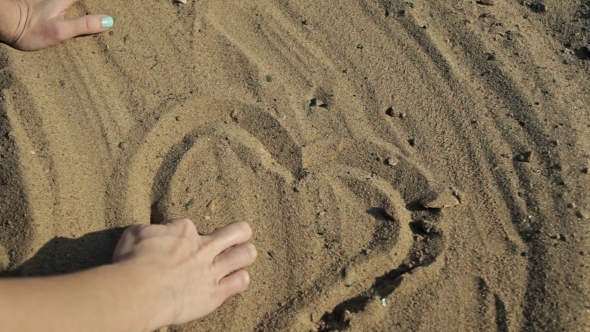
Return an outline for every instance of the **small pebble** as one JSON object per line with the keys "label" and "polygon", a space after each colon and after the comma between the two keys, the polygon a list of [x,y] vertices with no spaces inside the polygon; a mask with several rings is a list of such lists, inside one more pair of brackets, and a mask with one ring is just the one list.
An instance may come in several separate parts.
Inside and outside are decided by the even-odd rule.
{"label": "small pebble", "polygon": [[208,203],[206,207],[208,207],[206,208],[213,212],[214,211],[217,209],[217,201],[214,199],[212,200]]}
{"label": "small pebble", "polygon": [[481,5],[492,6],[494,5],[494,1],[492,0],[481,0],[477,2],[477,3]]}
{"label": "small pebble", "polygon": [[408,142],[410,146],[414,147],[416,145],[416,141],[413,137],[412,139],[409,139]]}
{"label": "small pebble", "polygon": [[389,166],[394,166],[398,164],[399,162],[399,160],[397,158],[393,157],[389,157],[385,159],[385,164]]}
{"label": "small pebble", "polygon": [[584,220],[586,220],[590,218],[590,216],[587,211],[582,210],[578,210],[576,213],[576,216],[581,219]]}
{"label": "small pebble", "polygon": [[341,316],[340,321],[343,323],[347,323],[351,321],[352,315],[349,310],[344,310]]}
{"label": "small pebble", "polygon": [[548,9],[546,5],[542,3],[533,3],[529,5],[529,6],[532,11],[536,13],[544,13],[548,11]]}
{"label": "small pebble", "polygon": [[180,116],[176,116],[175,120],[176,118],[176,121],[181,121],[182,117]]}
{"label": "small pebble", "polygon": [[321,226],[317,226],[316,231],[317,234],[321,236],[322,234],[323,236],[325,232],[325,228]]}
{"label": "small pebble", "polygon": [[386,114],[387,115],[391,117],[394,117],[395,116],[393,106],[392,108],[391,106],[387,108],[385,112]]}
{"label": "small pebble", "polygon": [[127,147],[127,143],[125,142],[120,142],[118,145],[119,148],[121,149],[125,149]]}
{"label": "small pebble", "polygon": [[520,162],[524,162],[529,163],[532,161],[533,156],[533,152],[531,151],[527,151],[516,156],[516,160]]}

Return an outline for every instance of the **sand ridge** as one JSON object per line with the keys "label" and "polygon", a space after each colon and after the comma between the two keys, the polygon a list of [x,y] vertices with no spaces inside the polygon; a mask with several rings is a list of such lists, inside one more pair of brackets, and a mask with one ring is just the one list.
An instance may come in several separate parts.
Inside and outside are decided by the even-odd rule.
{"label": "sand ridge", "polygon": [[[0,52],[1,119],[0,267],[14,275],[44,275],[72,271],[107,262],[123,226],[182,216],[191,218],[203,234],[237,219],[250,221],[260,256],[249,270],[253,281],[248,291],[230,300],[211,316],[167,331],[261,331],[556,330],[581,331],[590,328],[589,259],[590,62],[583,48],[590,42],[588,3],[544,0],[545,10],[532,3],[499,0],[487,7],[472,1],[241,1],[197,0],[178,6],[169,1],[117,3],[99,0],[80,2],[72,13],[107,12],[118,20],[110,33],[77,39],[37,53],[20,53],[3,46]],[[424,198],[453,187],[448,208],[424,208]],[[531,159],[518,157],[531,151]]]}

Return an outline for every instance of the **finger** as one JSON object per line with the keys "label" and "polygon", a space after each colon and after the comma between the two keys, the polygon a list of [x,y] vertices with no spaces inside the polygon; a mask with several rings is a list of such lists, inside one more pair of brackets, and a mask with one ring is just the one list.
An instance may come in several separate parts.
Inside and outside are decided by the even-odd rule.
{"label": "finger", "polygon": [[233,246],[246,242],[250,239],[252,232],[251,227],[246,222],[240,221],[230,224],[220,229],[205,237],[205,242],[207,242],[212,249],[215,256],[219,255],[222,252]]}
{"label": "finger", "polygon": [[222,294],[224,298],[226,298],[243,291],[246,290],[250,283],[250,277],[247,271],[243,270],[239,270],[227,276],[220,280],[219,285],[220,289],[219,290]]}
{"label": "finger", "polygon": [[56,31],[57,34],[56,39],[61,42],[77,36],[94,34],[106,31],[114,25],[114,21],[112,17],[104,15],[87,15],[79,18],[67,20],[61,20],[57,22]]}
{"label": "finger", "polygon": [[242,243],[218,255],[214,260],[213,264],[221,273],[221,278],[233,272],[250,265],[255,261],[257,254],[256,248],[250,243]]}

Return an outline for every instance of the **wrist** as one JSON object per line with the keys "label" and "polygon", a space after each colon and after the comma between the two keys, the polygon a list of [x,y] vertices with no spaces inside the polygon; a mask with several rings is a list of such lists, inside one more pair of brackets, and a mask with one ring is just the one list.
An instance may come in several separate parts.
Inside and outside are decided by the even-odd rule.
{"label": "wrist", "polygon": [[139,319],[145,331],[153,331],[159,328],[170,325],[174,322],[176,316],[175,299],[175,295],[171,289],[166,285],[161,269],[154,265],[139,259],[131,259],[127,261],[113,264],[112,267],[118,269],[129,287],[133,290],[130,297],[133,298],[133,306],[138,309]]}

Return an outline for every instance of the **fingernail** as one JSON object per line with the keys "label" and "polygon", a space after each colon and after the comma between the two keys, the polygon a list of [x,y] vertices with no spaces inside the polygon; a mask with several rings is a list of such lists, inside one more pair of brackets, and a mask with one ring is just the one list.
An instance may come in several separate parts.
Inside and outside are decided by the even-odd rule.
{"label": "fingernail", "polygon": [[102,18],[102,26],[104,29],[108,29],[112,27],[114,25],[114,21],[113,17],[109,16],[106,16]]}

